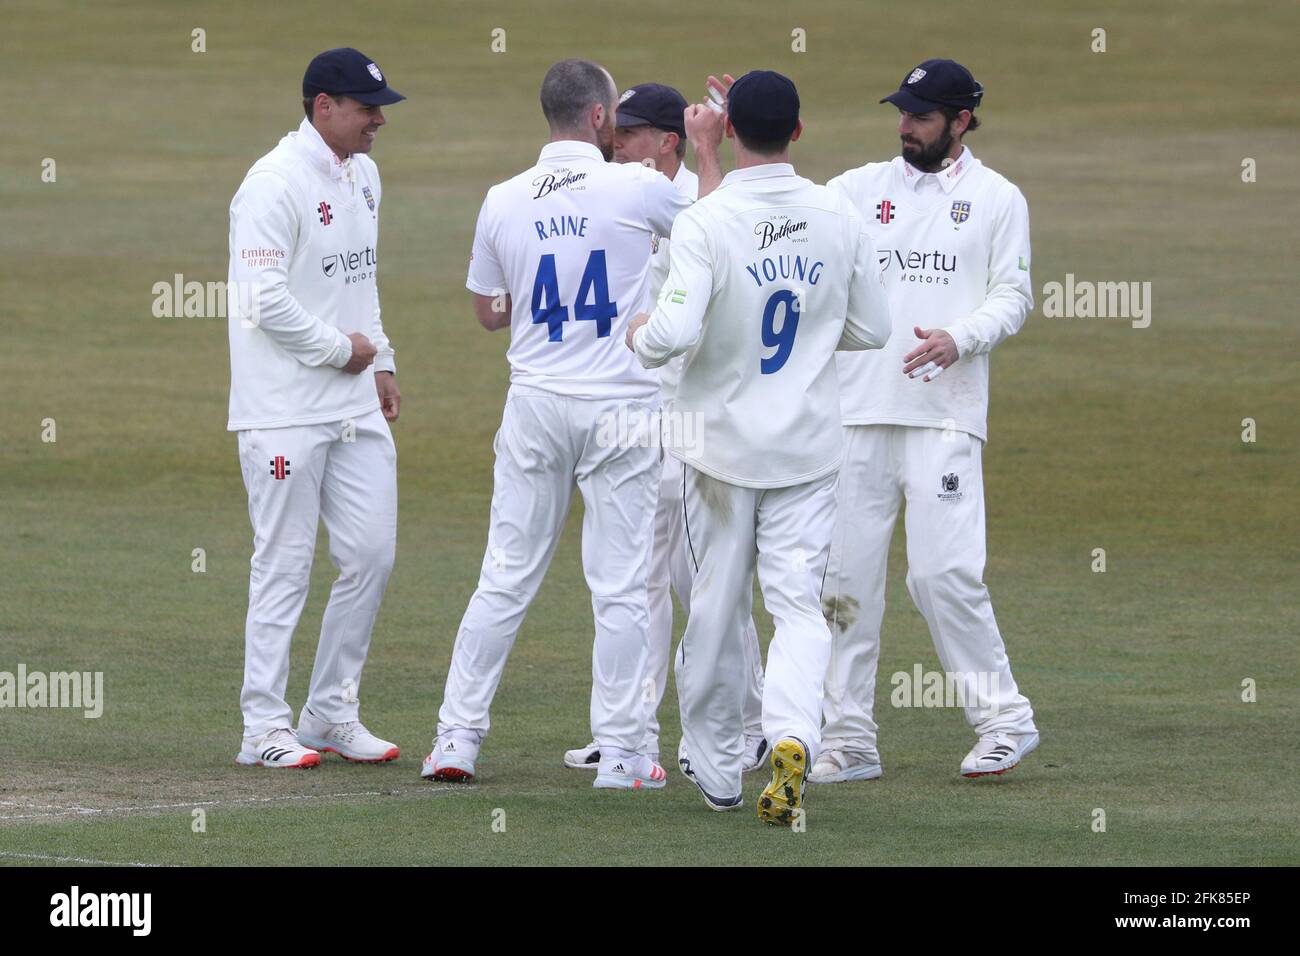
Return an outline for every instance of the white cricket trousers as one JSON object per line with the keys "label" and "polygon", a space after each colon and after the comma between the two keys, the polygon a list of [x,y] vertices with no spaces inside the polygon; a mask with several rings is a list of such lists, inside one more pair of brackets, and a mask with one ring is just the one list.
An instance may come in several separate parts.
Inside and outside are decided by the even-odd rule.
{"label": "white cricket trousers", "polygon": [[676,657],[676,675],[683,730],[692,770],[700,786],[712,797],[727,799],[741,794],[743,746],[742,703],[748,672],[744,646],[745,621],[752,612],[752,581],[756,565],[763,600],[774,621],[774,636],[769,647],[762,696],[762,729],[772,746],[782,737],[796,736],[808,746],[813,761],[820,743],[822,685],[831,652],[831,635],[822,611],[820,594],[834,527],[835,475],[791,487],[759,490],[718,481],[687,465],[685,469],[685,532],[694,570],[690,617]]}
{"label": "white cricket trousers", "polygon": [[[654,525],[654,537],[648,585],[649,615],[649,641],[647,679],[652,682],[645,695],[649,708],[647,734],[642,752],[656,754],[660,753],[658,709],[664,695],[673,634],[673,593],[689,619],[692,573],[684,529],[684,469],[680,460],[665,453]],[[745,623],[744,646],[748,680],[745,685],[742,703],[744,733],[749,736],[762,736],[762,708],[763,662],[756,628],[751,615]]]}
{"label": "white cricket trousers", "polygon": [[877,729],[873,709],[889,547],[900,505],[906,500],[907,588],[926,621],[943,670],[976,692],[966,697],[965,717],[979,735],[995,732],[1024,733],[1035,730],[1030,702],[1018,691],[983,579],[986,551],[981,439],[965,432],[916,426],[864,425],[845,427],[845,455],[840,473],[838,517],[824,595],[834,634],[834,646],[825,689],[823,741],[825,748],[877,752]]}
{"label": "white cricket trousers", "polygon": [[374,623],[393,566],[396,537],[397,489],[395,447],[387,421],[378,409],[352,420],[312,425],[238,431],[238,445],[254,537],[245,638],[245,668],[241,704],[247,738],[295,724],[286,696],[291,640],[307,596],[319,521],[326,523],[331,561],[339,571],[324,614],[306,705],[322,720],[337,723],[358,719],[358,695]]}
{"label": "white cricket trousers", "polygon": [[[659,451],[648,432],[654,406],[649,400],[582,400],[518,384],[509,389],[501,425],[494,440],[495,466],[488,541],[478,584],[459,627],[439,715],[438,734],[471,732],[480,742],[490,729],[489,710],[519,628],[552,559],[567,517],[575,481],[585,503],[581,555],[595,618],[591,705],[592,737],[598,746],[637,753],[645,739],[647,707],[642,692],[648,641],[647,582],[651,535],[659,477]],[[619,417],[620,408],[636,434],[613,434],[607,423]]]}

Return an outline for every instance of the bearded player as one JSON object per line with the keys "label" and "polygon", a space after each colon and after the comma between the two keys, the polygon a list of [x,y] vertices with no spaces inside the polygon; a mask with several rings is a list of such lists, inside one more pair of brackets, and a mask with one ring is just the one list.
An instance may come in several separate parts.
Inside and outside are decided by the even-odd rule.
{"label": "bearded player", "polygon": [[879,247],[895,326],[889,344],[881,352],[838,355],[846,452],[839,486],[837,528],[824,590],[825,606],[836,637],[825,686],[823,747],[809,780],[830,783],[881,777],[873,707],[888,550],[899,508],[905,502],[908,591],[927,622],[939,660],[964,693],[965,717],[979,738],[959,767],[966,778],[1002,773],[1016,766],[1040,742],[1031,707],[1014,680],[983,577],[986,545],[981,454],[987,434],[989,351],[1020,329],[1033,304],[1027,203],[1017,187],[976,158],[962,140],[980,124],[974,115],[984,93],[967,68],[948,59],[921,62],[885,100],[898,108],[901,157],[848,171],[827,184],[854,202]]}

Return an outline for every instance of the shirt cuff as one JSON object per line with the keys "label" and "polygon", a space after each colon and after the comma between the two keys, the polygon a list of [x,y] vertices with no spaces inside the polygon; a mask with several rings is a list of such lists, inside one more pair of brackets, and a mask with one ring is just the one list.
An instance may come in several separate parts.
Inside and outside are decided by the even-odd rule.
{"label": "shirt cuff", "polygon": [[334,353],[327,362],[330,366],[341,369],[350,361],[352,354],[352,342],[344,333],[336,329],[337,340]]}
{"label": "shirt cuff", "polygon": [[395,361],[393,352],[378,353],[374,359],[373,366],[375,372],[388,372],[395,375]]}
{"label": "shirt cuff", "polygon": [[640,327],[633,335],[633,350],[640,364],[645,368],[656,368],[663,365],[664,361],[655,362],[651,357],[647,356],[644,345],[645,337],[649,323],[647,322]]}
{"label": "shirt cuff", "polygon": [[957,348],[959,360],[967,357],[974,346],[974,336],[959,323],[940,329],[946,332],[952,337]]}

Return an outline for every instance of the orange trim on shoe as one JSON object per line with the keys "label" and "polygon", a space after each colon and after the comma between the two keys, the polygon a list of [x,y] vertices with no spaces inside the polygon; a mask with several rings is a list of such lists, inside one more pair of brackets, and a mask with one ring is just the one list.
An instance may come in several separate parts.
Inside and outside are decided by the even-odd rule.
{"label": "orange trim on shoe", "polygon": [[273,765],[259,759],[255,763],[249,764],[243,763],[237,759],[234,762],[239,766],[250,766],[269,767],[272,769],[308,769],[320,766],[321,761],[319,753],[310,753],[305,755],[298,763],[287,765]]}
{"label": "orange trim on shoe", "polygon": [[431,779],[447,782],[467,782],[473,779],[473,774],[457,768],[436,768]]}
{"label": "orange trim on shoe", "polygon": [[1000,775],[1015,769],[1020,764],[1018,762],[1007,767],[998,770],[986,771],[978,771],[961,774],[963,777],[968,779],[994,775]]}

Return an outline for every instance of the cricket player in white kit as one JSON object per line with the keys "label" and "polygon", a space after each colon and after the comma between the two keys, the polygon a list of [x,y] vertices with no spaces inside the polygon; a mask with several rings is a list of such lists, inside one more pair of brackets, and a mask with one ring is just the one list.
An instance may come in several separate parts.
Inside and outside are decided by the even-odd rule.
{"label": "cricket player in white kit", "polygon": [[[617,89],[606,70],[586,60],[566,60],[552,66],[542,83],[541,100],[552,133],[535,166],[489,190],[479,215],[467,283],[480,321],[488,329],[510,327],[511,385],[494,447],[496,459],[488,541],[479,581],[456,638],[434,745],[421,770],[425,779],[472,780],[479,747],[489,728],[489,708],[520,625],[554,554],[576,484],[584,499],[583,561],[596,621],[591,718],[593,738],[601,754],[594,787],[627,789],[660,788],[666,783],[663,768],[641,750],[645,741],[647,709],[641,698],[648,643],[646,574],[659,473],[659,449],[648,437],[659,382],[621,347],[626,320],[647,300],[646,252],[651,236],[669,234],[674,220],[691,203],[664,175],[638,164],[611,164]],[[701,156],[701,193],[707,193],[719,180],[715,147],[712,157]],[[612,419],[636,423],[637,433],[602,440],[602,424]]]}
{"label": "cricket player in white kit", "polygon": [[837,635],[826,683],[824,748],[810,779],[816,784],[881,776],[873,708],[888,551],[899,506],[906,500],[907,587],[928,625],[940,663],[963,695],[964,714],[979,738],[959,769],[967,777],[1004,773],[1038,745],[1031,703],[1018,691],[983,579],[986,543],[981,458],[986,436],[989,351],[1020,329],[1033,304],[1028,213],[1024,197],[1013,184],[981,163],[962,143],[962,135],[979,125],[973,114],[984,92],[967,69],[949,59],[922,62],[886,100],[899,108],[902,156],[849,171],[827,183],[855,204],[877,240],[895,325],[889,346],[878,353],[839,356],[846,450],[839,491],[839,517],[825,587],[826,609]]}
{"label": "cricket player in white kit", "polygon": [[[270,767],[318,766],[322,750],[359,762],[385,762],[399,757],[397,746],[370,733],[359,721],[358,694],[374,623],[393,563],[396,531],[396,454],[388,423],[397,420],[400,400],[392,351],[381,322],[377,283],[377,222],[381,191],[377,168],[367,154],[384,119],[381,107],[405,98],[390,88],[375,62],[352,48],[325,51],[310,62],[302,83],[306,120],[250,169],[230,206],[229,329],[231,384],[228,430],[236,431],[254,538],[245,639],[245,671],[241,702],[245,733],[238,763]],[[328,531],[330,556],[339,571],[326,608],[308,695],[296,732],[285,696],[291,640],[306,599],[318,526],[322,518]]]}
{"label": "cricket player in white kit", "polygon": [[[649,709],[646,741],[641,751],[658,760],[660,750],[658,710],[664,695],[672,642],[674,593],[688,615],[692,575],[684,537],[681,461],[665,453],[655,515],[648,585],[649,639],[647,673],[643,680],[643,697]],[[660,170],[688,199],[697,199],[698,177],[684,163],[687,142],[683,118],[689,104],[678,90],[664,84],[646,83],[629,88],[620,96],[615,119],[614,161],[640,163]],[[762,657],[752,617],[746,624],[746,656],[750,677],[744,699],[745,771],[760,768],[767,749],[761,719]],[[665,429],[686,425],[672,415],[672,402],[683,361],[680,355],[659,367],[661,416]],[[670,259],[670,238],[654,235],[649,244],[649,295],[654,297],[667,279]],[[595,770],[601,756],[595,742],[564,753],[565,766]]]}
{"label": "cricket player in white kit", "polygon": [[832,642],[819,597],[834,524],[835,485],[842,452],[835,350],[882,348],[891,325],[874,247],[857,213],[841,195],[797,176],[788,160],[789,142],[801,135],[798,94],[788,77],[756,70],[734,82],[728,98],[726,132],[736,138],[737,167],[715,192],[681,215],[673,228],[670,273],[652,317],[640,316],[629,328],[629,344],[646,367],[658,367],[677,354],[687,355],[674,403],[678,413],[700,415],[704,426],[697,449],[674,445],[671,452],[682,460],[687,547],[694,567],[690,618],[676,658],[677,683],[688,758],[681,766],[716,811],[740,806],[743,751],[741,699],[746,679],[743,639],[745,618],[750,615],[755,558],[764,600],[776,623],[763,687],[763,730],[772,747],[773,779],[759,798],[758,815],[765,822],[791,826],[801,805],[805,775],[819,745],[822,684]]}

